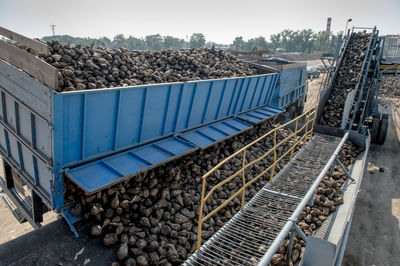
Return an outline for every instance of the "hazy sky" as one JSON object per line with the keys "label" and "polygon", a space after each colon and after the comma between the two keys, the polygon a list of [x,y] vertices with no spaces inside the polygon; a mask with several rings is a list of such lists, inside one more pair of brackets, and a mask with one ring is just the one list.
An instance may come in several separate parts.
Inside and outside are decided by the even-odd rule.
{"label": "hazy sky", "polygon": [[203,32],[207,40],[219,43],[231,43],[236,36],[243,36],[245,40],[262,35],[266,37],[287,28],[295,30],[309,28],[317,31],[326,29],[326,17],[332,17],[332,31],[337,32],[344,29],[348,18],[354,19],[350,25],[372,27],[376,25],[382,34],[400,34],[400,0],[283,0],[265,1],[247,0],[242,1],[230,0],[199,0],[195,1],[185,0],[110,1],[92,0],[51,0],[0,0],[0,26],[7,28],[30,37],[40,37],[51,34],[50,24],[56,24],[56,34],[64,34],[83,37],[95,37],[106,36],[112,39],[117,33],[122,33],[126,36],[142,37],[151,34],[171,35],[176,37],[185,38],[195,32]]}

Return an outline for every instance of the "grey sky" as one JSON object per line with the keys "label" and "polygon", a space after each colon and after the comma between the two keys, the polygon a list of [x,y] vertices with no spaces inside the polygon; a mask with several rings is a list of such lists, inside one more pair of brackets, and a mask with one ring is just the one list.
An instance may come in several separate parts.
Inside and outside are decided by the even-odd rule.
{"label": "grey sky", "polygon": [[245,1],[207,0],[192,1],[188,0],[158,0],[136,1],[64,0],[41,0],[37,1],[21,0],[0,0],[0,25],[30,37],[40,37],[51,34],[50,24],[56,24],[56,34],[64,34],[83,37],[95,37],[106,36],[112,39],[117,33],[122,33],[126,36],[142,37],[151,34],[171,35],[182,38],[189,36],[194,32],[201,32],[205,34],[207,40],[219,43],[231,43],[235,36],[243,36],[245,40],[262,35],[266,37],[287,28],[295,30],[309,28],[317,31],[326,29],[326,17],[332,17],[332,31],[337,32],[344,29],[348,18],[354,19],[351,25],[372,27],[376,25],[382,34],[398,34],[400,30],[400,0],[294,0],[263,1],[249,0]]}

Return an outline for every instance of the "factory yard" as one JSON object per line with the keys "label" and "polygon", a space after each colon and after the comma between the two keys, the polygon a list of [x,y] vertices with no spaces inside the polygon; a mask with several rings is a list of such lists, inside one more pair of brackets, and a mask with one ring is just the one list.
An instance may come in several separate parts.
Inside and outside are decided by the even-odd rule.
{"label": "factory yard", "polygon": [[[366,170],[357,201],[351,229],[344,258],[343,265],[395,265],[400,259],[400,255],[396,251],[400,249],[400,196],[398,188],[400,187],[400,177],[398,171],[398,153],[400,149],[400,99],[393,98],[389,100],[380,100],[382,113],[392,113],[386,143],[382,146],[372,144],[368,154]],[[6,207],[3,201],[0,202],[0,245],[33,230],[29,223],[19,224],[11,213]],[[317,102],[317,97],[322,81],[322,77],[309,81],[306,109]],[[75,262],[81,261],[80,255],[82,243],[77,244],[73,250],[77,253]],[[54,221],[57,217],[54,213],[50,213],[45,216],[46,224]],[[315,66],[320,60],[308,61],[309,65]],[[91,254],[87,256],[99,259],[99,254]],[[63,239],[72,243],[72,238]],[[79,242],[85,243],[89,240],[83,240]]]}
{"label": "factory yard", "polygon": [[[357,101],[363,91],[374,47],[368,44],[379,37],[375,28],[372,33],[353,33],[342,55],[334,79],[318,99],[326,75],[309,81],[305,104],[306,64],[295,64],[268,69],[249,62],[243,62],[221,50],[209,49],[151,52],[133,52],[126,49],[94,49],[49,41],[49,54],[40,57],[55,76],[43,79],[39,89],[47,91],[46,84],[59,93],[52,98],[54,110],[35,106],[42,113],[55,117],[54,130],[50,131],[55,140],[48,153],[57,157],[50,178],[59,177],[56,169],[60,164],[65,169],[54,187],[44,172],[36,171],[47,163],[22,153],[19,141],[5,133],[6,153],[4,167],[1,171],[3,189],[15,200],[15,189],[23,186],[12,174],[11,169],[40,185],[38,190],[32,192],[30,215],[25,216],[33,225],[42,205],[34,196],[44,188],[51,197],[51,206],[62,212],[71,229],[79,239],[75,239],[63,220],[51,211],[44,216],[44,227],[33,232],[28,223],[18,224],[4,203],[0,202],[0,264],[48,264],[177,265],[183,262],[206,264],[254,264],[291,265],[301,260],[306,263],[316,249],[308,248],[311,234],[331,243],[338,250],[346,246],[345,227],[355,209],[343,265],[392,265],[400,259],[394,255],[400,246],[400,200],[397,167],[400,144],[400,101],[397,94],[398,80],[386,78],[379,103],[380,111],[369,109],[371,99]],[[15,101],[16,135],[20,135],[19,120],[27,115]],[[91,143],[84,131],[88,126],[101,137]],[[36,149],[35,119],[31,113],[32,139],[30,149]],[[203,116],[199,118],[196,110],[205,96],[206,101]],[[138,138],[119,146],[125,139],[119,132],[128,135],[138,134]],[[370,121],[371,147],[368,153],[369,141],[365,129],[366,121]],[[14,77],[4,74],[12,68],[3,63],[3,82]],[[288,233],[297,223],[298,231],[289,242]],[[103,111],[110,115],[115,110],[115,114],[95,123]],[[74,154],[72,148],[81,140],[81,152]],[[10,139],[19,150],[18,157],[9,146]],[[76,135],[72,125],[79,125],[83,135]],[[128,109],[134,100],[142,111]],[[58,120],[69,112],[77,118]],[[165,102],[165,109],[153,104],[158,96],[158,102]],[[308,66],[316,67],[320,60],[307,61]],[[379,146],[371,143],[384,143],[388,122],[389,126],[385,145]],[[190,101],[188,117],[182,117],[186,107]],[[132,112],[140,120],[124,117],[124,112],[132,116]],[[355,115],[358,107],[364,111],[361,116]],[[88,164],[89,155],[99,156]],[[14,120],[5,117],[5,127]],[[336,256],[331,261],[341,262],[341,256]],[[284,117],[294,119],[283,125]],[[110,103],[100,107],[95,101]],[[154,135],[161,124],[161,135]],[[193,81],[164,85],[160,83]],[[353,209],[360,184],[360,194]],[[235,222],[238,234],[232,233]],[[115,141],[109,149],[109,138]],[[51,165],[53,159],[43,156]],[[258,255],[251,254],[251,250],[258,250]],[[174,120],[169,114],[176,111]],[[86,93],[85,89],[98,90]],[[113,128],[112,133],[103,130]],[[262,219],[266,223],[257,225]]]}

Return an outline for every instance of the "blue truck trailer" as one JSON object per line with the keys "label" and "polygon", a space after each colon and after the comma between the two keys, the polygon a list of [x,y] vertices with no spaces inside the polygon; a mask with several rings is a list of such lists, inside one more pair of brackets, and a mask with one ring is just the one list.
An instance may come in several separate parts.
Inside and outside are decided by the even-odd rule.
{"label": "blue truck trailer", "polygon": [[[0,152],[3,158],[5,173],[0,179],[0,184],[17,216],[28,221],[35,227],[40,227],[43,211],[52,210],[63,215],[71,227],[80,218],[70,215],[70,205],[64,201],[64,184],[67,179],[73,182],[87,193],[91,194],[145,171],[196,150],[202,149],[249,129],[256,124],[286,111],[289,105],[304,99],[305,91],[305,71],[293,74],[291,68],[276,69],[263,67],[258,69],[258,75],[242,77],[113,88],[66,92],[56,92],[57,78],[48,73],[58,73],[54,68],[33,55],[2,41],[0,48]],[[6,37],[17,39],[45,53],[46,45],[12,33]],[[25,197],[26,192],[20,190],[27,190],[31,197]]]}
{"label": "blue truck trailer", "polygon": [[277,84],[272,96],[270,106],[281,108],[287,110],[289,118],[293,118],[302,113],[304,109],[304,103],[306,102],[307,90],[307,64],[300,62],[292,62],[278,58],[266,59],[259,58],[245,61],[253,66],[253,67],[274,73],[279,73]]}

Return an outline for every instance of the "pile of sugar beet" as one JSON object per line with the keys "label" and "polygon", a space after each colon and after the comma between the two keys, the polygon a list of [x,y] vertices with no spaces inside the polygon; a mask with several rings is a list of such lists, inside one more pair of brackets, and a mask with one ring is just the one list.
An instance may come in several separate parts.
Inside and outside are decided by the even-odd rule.
{"label": "pile of sugar beet", "polygon": [[[116,257],[114,262],[108,261],[113,265],[178,265],[187,259],[196,249],[198,216],[202,182],[201,177],[214,166],[234,152],[272,129],[275,125],[267,121],[239,135],[211,147],[206,150],[196,152],[132,178],[118,185],[92,195],[87,195],[72,183],[66,182],[65,201],[79,203],[70,211],[74,215],[82,215],[85,223],[90,225],[90,234],[101,239],[104,245],[116,248]],[[325,178],[318,191],[314,207],[307,206],[299,220],[299,225],[307,235],[312,233],[335,207],[342,202],[340,187],[346,178],[340,169],[336,169],[332,178]],[[203,224],[202,239],[203,243],[240,210],[240,196]],[[209,213],[237,191],[243,182],[237,177],[217,190],[204,206],[204,214]],[[207,192],[215,185],[240,169],[242,164],[242,157],[238,156],[227,163],[207,179]],[[272,147],[273,140],[272,135],[250,148],[247,153],[247,161],[252,161]],[[246,177],[250,180],[267,168],[273,161],[273,157],[267,157],[246,171]],[[347,166],[351,164],[358,152],[351,144],[346,144],[340,155],[341,161]],[[266,183],[269,177],[263,177],[246,190],[246,202],[254,196]],[[281,264],[286,262],[287,243],[285,242],[274,257],[273,264]],[[303,241],[296,237],[292,260],[298,260],[304,247]],[[277,141],[282,140],[290,134],[290,130],[283,129],[278,133]],[[290,142],[277,149],[278,157],[289,148]],[[277,173],[288,162],[287,158],[277,165]]]}
{"label": "pile of sugar beet", "polygon": [[359,32],[351,35],[346,52],[343,57],[343,60],[336,77],[332,84],[331,91],[321,117],[320,124],[332,127],[341,127],[343,112],[346,99],[349,92],[353,91],[358,83],[363,62],[366,55],[371,34]]}
{"label": "pile of sugar beet", "polygon": [[59,70],[59,84],[57,92],[103,88],[134,86],[137,85],[188,81],[229,77],[247,76],[256,74],[256,70],[231,55],[219,50],[203,48],[197,49],[150,51],[134,51],[123,48],[114,49],[99,47],[95,49],[72,44],[61,44],[57,39],[47,43],[51,53],[47,56],[41,55],[41,58]]}
{"label": "pile of sugar beet", "polygon": [[[348,177],[340,166],[336,165],[331,176],[328,173],[324,178],[315,192],[313,205],[307,205],[303,210],[297,220],[297,224],[306,236],[313,235],[328,217],[332,213],[336,211],[338,205],[343,204],[343,197],[342,188]],[[289,237],[287,237],[271,260],[271,265],[292,265],[300,260],[304,256],[306,242],[296,233],[294,240],[293,247],[290,258],[288,255]],[[339,159],[348,170],[350,170],[350,166],[354,163],[356,157],[360,154],[362,150],[357,148],[350,142],[346,142],[338,155]]]}
{"label": "pile of sugar beet", "polygon": [[[93,224],[90,231],[92,235],[101,238],[105,246],[116,246],[118,262],[122,265],[176,265],[182,263],[196,248],[197,225],[201,191],[201,177],[214,166],[234,152],[272,129],[274,125],[270,122],[265,122],[253,128],[246,132],[204,150],[193,153],[142,174],[136,176],[125,182],[90,196],[86,195],[72,183],[67,183],[64,196],[67,202],[80,202],[70,211],[74,215],[82,215],[87,223]],[[240,197],[238,197],[216,215],[203,224],[203,242],[207,239],[228,221],[240,208]],[[209,213],[239,189],[242,183],[241,178],[236,178],[216,191],[205,205],[204,213]],[[207,192],[214,185],[240,169],[242,164],[240,155],[226,164],[213,175],[207,179]],[[272,147],[274,137],[270,136],[247,151],[247,160],[253,160]],[[247,178],[251,179],[272,163],[274,157],[270,156],[258,163],[246,172]],[[268,177],[264,177],[255,182],[253,186],[246,190],[246,201],[254,196],[258,190],[266,184]],[[283,140],[291,132],[282,129],[277,136],[278,141]],[[278,156],[288,149],[288,143],[278,149]],[[277,166],[277,172],[286,164],[288,160],[283,160]]]}

